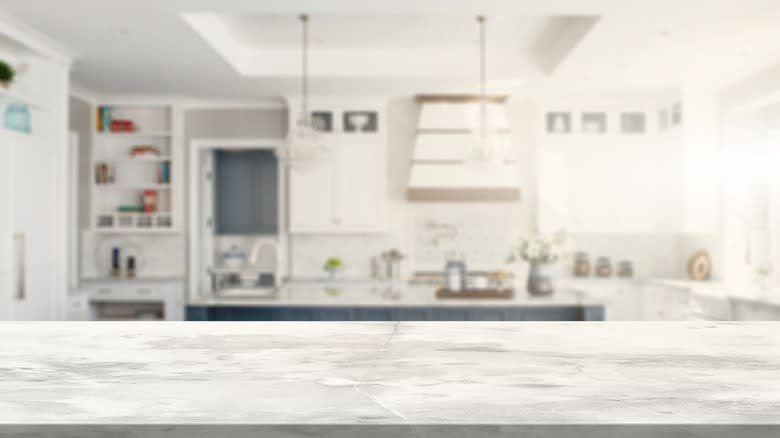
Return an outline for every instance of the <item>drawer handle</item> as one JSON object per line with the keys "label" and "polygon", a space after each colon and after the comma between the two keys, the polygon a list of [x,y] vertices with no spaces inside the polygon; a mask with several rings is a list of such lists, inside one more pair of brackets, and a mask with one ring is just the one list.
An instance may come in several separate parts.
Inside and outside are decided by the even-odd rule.
{"label": "drawer handle", "polygon": [[111,290],[109,289],[98,289],[98,294],[103,295],[107,295],[111,294]]}
{"label": "drawer handle", "polygon": [[138,289],[137,292],[140,295],[148,295],[152,294],[152,290],[148,289]]}

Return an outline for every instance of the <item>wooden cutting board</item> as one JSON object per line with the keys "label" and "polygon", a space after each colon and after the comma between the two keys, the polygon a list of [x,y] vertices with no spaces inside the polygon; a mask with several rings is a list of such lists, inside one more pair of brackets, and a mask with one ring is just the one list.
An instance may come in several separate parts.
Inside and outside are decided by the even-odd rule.
{"label": "wooden cutting board", "polygon": [[436,297],[440,299],[509,299],[513,298],[515,293],[514,289],[468,289],[460,291],[452,291],[442,288],[436,291]]}

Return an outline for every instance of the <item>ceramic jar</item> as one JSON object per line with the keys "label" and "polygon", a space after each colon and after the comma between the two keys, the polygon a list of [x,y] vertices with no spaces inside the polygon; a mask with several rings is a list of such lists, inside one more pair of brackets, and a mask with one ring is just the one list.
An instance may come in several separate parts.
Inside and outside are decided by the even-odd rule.
{"label": "ceramic jar", "polygon": [[596,262],[595,269],[595,276],[602,278],[608,278],[612,276],[613,270],[611,262],[608,257],[599,257]]}
{"label": "ceramic jar", "polygon": [[581,252],[575,253],[574,268],[574,277],[589,277],[591,270],[591,264],[587,253]]}

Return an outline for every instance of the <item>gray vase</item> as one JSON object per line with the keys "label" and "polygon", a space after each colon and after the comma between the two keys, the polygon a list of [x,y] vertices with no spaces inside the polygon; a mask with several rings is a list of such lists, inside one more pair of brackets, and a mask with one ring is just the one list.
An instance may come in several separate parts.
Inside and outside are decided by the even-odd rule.
{"label": "gray vase", "polygon": [[551,295],[554,291],[550,266],[544,264],[531,262],[527,283],[527,290],[530,295],[539,296]]}

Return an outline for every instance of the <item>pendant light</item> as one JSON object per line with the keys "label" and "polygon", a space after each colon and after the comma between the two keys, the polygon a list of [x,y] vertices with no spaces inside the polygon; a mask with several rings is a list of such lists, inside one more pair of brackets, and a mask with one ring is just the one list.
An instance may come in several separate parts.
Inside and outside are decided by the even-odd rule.
{"label": "pendant light", "polygon": [[308,62],[309,37],[308,33],[309,15],[300,15],[299,19],[302,26],[302,43],[301,110],[296,124],[289,133],[285,157],[288,166],[293,169],[304,170],[317,168],[324,164],[330,157],[330,148],[326,145],[325,140],[312,120],[309,108],[309,85]]}
{"label": "pendant light", "polygon": [[486,17],[480,14],[476,19],[479,26],[479,47],[480,85],[477,113],[472,119],[475,125],[470,131],[465,143],[463,158],[464,164],[469,167],[486,170],[493,168],[502,162],[502,143],[488,113],[488,100],[486,88],[487,73],[486,32]]}

